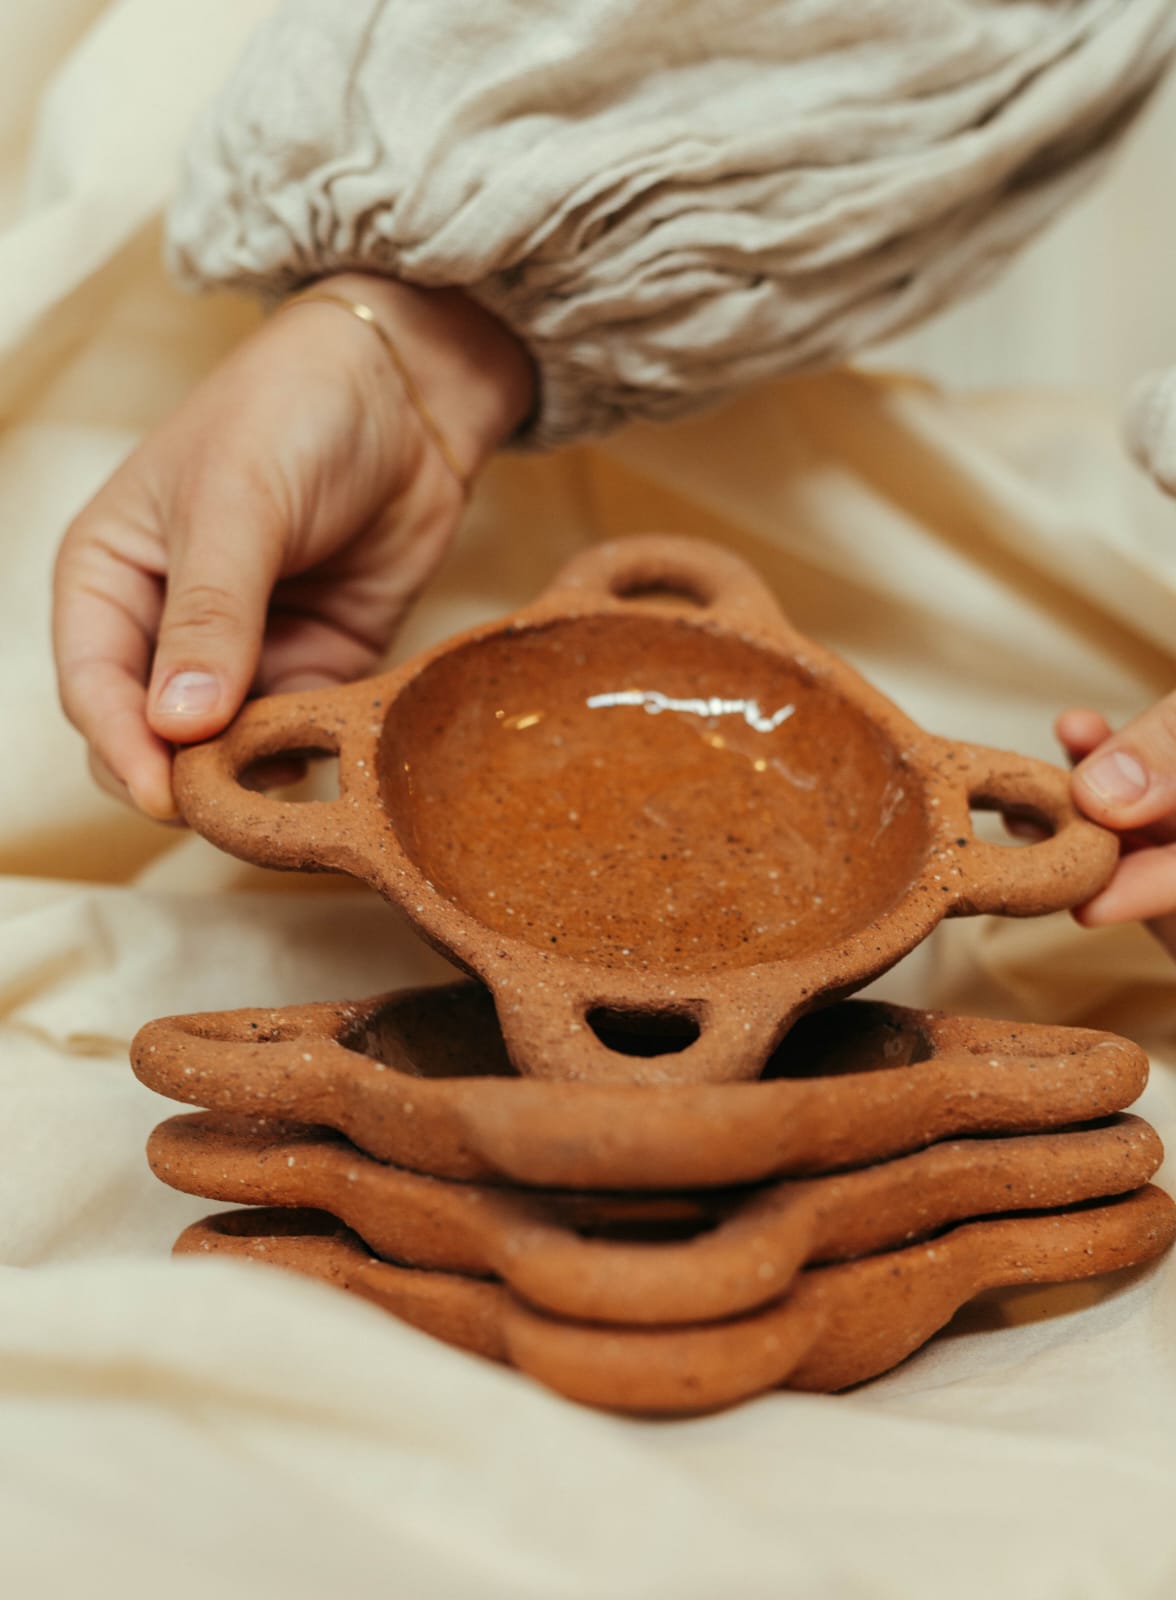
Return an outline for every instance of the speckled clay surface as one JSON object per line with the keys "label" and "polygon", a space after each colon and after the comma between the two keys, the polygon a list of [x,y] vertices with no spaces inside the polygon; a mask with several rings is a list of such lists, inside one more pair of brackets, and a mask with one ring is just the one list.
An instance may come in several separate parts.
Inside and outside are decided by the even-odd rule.
{"label": "speckled clay surface", "polygon": [[665,1087],[520,1080],[506,1056],[489,995],[472,982],[382,996],[363,1003],[246,1010],[163,1019],[143,1027],[131,1048],[134,1070],[148,1087],[187,1104],[331,1127],[378,1159],[437,1176],[571,1188],[652,1190],[735,1184],[864,1164],[961,1134],[1034,1132],[1107,1116],[1133,1103],[1147,1080],[1147,1059],[1138,1047],[1109,1033],[950,1017],[864,1001],[846,1001],[803,1019],[769,1062],[763,1082]]}
{"label": "speckled clay surface", "polygon": [[[252,703],[220,739],[179,753],[175,789],[185,820],[224,849],[267,866],[347,871],[374,886],[405,911],[422,934],[493,991],[510,1058],[527,1075],[598,1081],[711,1082],[754,1078],[797,1015],[866,983],[919,943],[944,916],[986,911],[1028,916],[1084,901],[1109,878],[1117,843],[1072,809],[1067,774],[1036,761],[928,736],[839,660],[794,632],[757,576],[727,552],[695,541],[636,537],[584,551],[536,603],[508,620],[474,630],[373,681]],[[340,799],[297,805],[256,794],[237,781],[258,760],[307,749],[339,754]],[[695,1040],[674,1053],[639,1058],[609,1050],[589,1024],[598,1010],[676,1018]],[[1035,817],[1053,831],[1049,840],[1015,850],[979,841],[972,832],[969,805]]]}
{"label": "speckled clay surface", "polygon": [[186,1230],[175,1247],[179,1253],[213,1252],[271,1263],[318,1277],[364,1297],[438,1337],[515,1366],[560,1393],[584,1403],[631,1412],[684,1414],[718,1408],[783,1384],[800,1389],[836,1392],[894,1367],[939,1330],[964,1303],[983,1290],[1003,1285],[1060,1282],[1090,1277],[1150,1261],[1176,1237],[1176,1206],[1161,1190],[1149,1185],[1122,1199],[1072,1210],[963,1224],[927,1243],[841,1265],[806,1269],[792,1292],[765,1309],[720,1322],[671,1328],[624,1328],[558,1320],[526,1306],[499,1284],[438,1272],[399,1267],[372,1258],[360,1240],[324,1212],[224,1212]]}
{"label": "speckled clay surface", "polygon": [[804,1264],[859,1257],[928,1236],[951,1222],[1018,1210],[1040,1210],[1127,1192],[1147,1183],[1164,1156],[1157,1134],[1138,1117],[1125,1116],[1093,1128],[1044,1135],[960,1141],[840,1176],[774,1183],[766,1188],[634,1199],[511,1190],[428,1178],[374,1161],[341,1138],[303,1127],[223,1114],[196,1113],[171,1119],[156,1129],[147,1146],[153,1172],[173,1187],[214,1200],[323,1210],[343,1221],[377,1255],[396,1263],[501,1279],[522,1299],[565,1318],[654,1325],[726,1318],[780,1297]]}

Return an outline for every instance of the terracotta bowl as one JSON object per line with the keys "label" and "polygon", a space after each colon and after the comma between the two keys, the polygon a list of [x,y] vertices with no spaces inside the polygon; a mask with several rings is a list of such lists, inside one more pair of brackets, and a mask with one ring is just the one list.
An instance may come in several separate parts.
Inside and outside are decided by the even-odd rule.
{"label": "terracotta bowl", "polygon": [[[222,737],[179,755],[175,788],[186,821],[221,847],[260,865],[352,873],[401,907],[425,938],[493,991],[509,1055],[521,1072],[536,1076],[676,1082],[751,1079],[798,1015],[866,983],[911,950],[946,916],[987,912],[1029,916],[1080,903],[1103,886],[1116,860],[1116,841],[1073,811],[1066,774],[1040,762],[927,735],[837,658],[797,634],[751,569],[721,549],[674,538],[636,538],[590,549],[570,564],[536,603],[507,620],[473,630],[379,678],[338,689],[282,696],[250,704]],[[240,782],[259,762],[306,751],[339,755],[339,799],[303,805],[262,796]],[[672,1048],[640,1060],[609,1050],[598,1021],[619,1016],[674,1029]],[[982,842],[972,833],[971,807],[1035,819],[1052,835],[1020,849]]]}
{"label": "terracotta bowl", "polygon": [[521,1079],[507,1058],[488,991],[465,981],[352,1003],[252,1009],[162,1019],[145,1025],[132,1043],[131,1060],[138,1078],[158,1093],[195,1106],[331,1127],[373,1157],[434,1176],[563,1188],[656,1190],[734,1185],[779,1175],[812,1174],[876,1161],[957,1135],[1036,1132],[1105,1117],[1133,1103],[1147,1082],[1148,1058],[1136,1044],[1103,1031],[953,1017],[862,1000],[842,1001],[802,1019],[771,1056],[758,1082],[665,1086],[552,1082]]}
{"label": "terracotta bowl", "polygon": [[965,1223],[926,1243],[838,1265],[805,1269],[791,1292],[769,1306],[727,1320],[666,1328],[605,1326],[553,1318],[524,1304],[500,1284],[454,1274],[401,1267],[374,1258],[359,1239],[326,1212],[224,1212],[186,1229],[175,1246],[179,1254],[215,1253],[285,1267],[334,1284],[453,1344],[514,1365],[558,1393],[587,1404],[632,1412],[669,1415],[711,1411],[782,1385],[810,1391],[839,1391],[885,1372],[929,1340],[971,1297],[998,1286],[1074,1281],[1144,1264],[1168,1249],[1176,1232],[1176,1206],[1163,1191],[1150,1184],[1129,1195],[1091,1206]]}
{"label": "terracotta bowl", "polygon": [[780,1298],[806,1264],[851,1259],[908,1243],[970,1218],[1075,1204],[1137,1189],[1152,1177],[1164,1157],[1159,1138],[1146,1122],[1132,1115],[1065,1132],[944,1142],[912,1155],[831,1177],[781,1181],[750,1189],[622,1196],[517,1190],[429,1178],[375,1161],[336,1135],[300,1125],[215,1113],[192,1113],[163,1122],[147,1142],[154,1174],[172,1187],[213,1200],[326,1211],[348,1225],[379,1257],[405,1265],[501,1279],[522,1300],[561,1317],[603,1323],[667,1325],[724,1319]]}

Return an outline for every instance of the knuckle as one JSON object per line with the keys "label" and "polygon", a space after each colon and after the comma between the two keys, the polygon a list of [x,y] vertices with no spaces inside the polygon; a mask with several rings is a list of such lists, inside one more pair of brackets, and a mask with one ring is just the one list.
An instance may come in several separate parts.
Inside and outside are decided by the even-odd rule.
{"label": "knuckle", "polygon": [[54,584],[57,589],[68,587],[84,569],[89,558],[91,539],[92,519],[88,511],[82,511],[67,526],[57,549],[53,570]]}
{"label": "knuckle", "polygon": [[57,681],[57,700],[66,721],[78,732],[85,736],[87,720],[84,707],[80,702],[72,682],[60,675]]}
{"label": "knuckle", "polygon": [[62,541],[71,546],[85,542],[91,535],[96,526],[106,520],[102,512],[103,492],[92,497],[74,512],[66,524]]}
{"label": "knuckle", "polygon": [[233,633],[239,630],[242,617],[242,606],[239,598],[229,587],[212,583],[198,583],[185,588],[170,602],[162,633],[171,637],[193,634],[199,635]]}

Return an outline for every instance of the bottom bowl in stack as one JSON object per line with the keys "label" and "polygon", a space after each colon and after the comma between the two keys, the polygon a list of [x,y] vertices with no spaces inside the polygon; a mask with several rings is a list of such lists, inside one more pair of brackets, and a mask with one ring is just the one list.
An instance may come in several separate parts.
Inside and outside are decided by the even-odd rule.
{"label": "bottom bowl in stack", "polygon": [[[1176,1206],[1148,1181],[1163,1157],[1158,1137],[1140,1118],[1120,1114],[1145,1083],[1147,1060],[1132,1043],[1089,1030],[982,1022],[854,1000],[803,1019],[753,1083],[659,1087],[524,1080],[512,1075],[485,991],[465,983],[357,1003],[209,1014],[150,1023],[134,1041],[134,1070],[152,1089],[211,1110],[170,1119],[152,1134],[148,1157],[164,1182],[204,1197],[266,1208],[218,1214],[186,1230],[175,1248],[269,1261],[334,1283],[453,1343],[514,1365],[568,1397],[618,1410],[670,1414],[713,1409],[777,1386],[836,1391],[886,1371],[930,1338],[972,1296],[992,1286],[1083,1278],[1150,1261],[1176,1237]],[[617,1044],[648,1052],[666,1043],[640,1036]]]}

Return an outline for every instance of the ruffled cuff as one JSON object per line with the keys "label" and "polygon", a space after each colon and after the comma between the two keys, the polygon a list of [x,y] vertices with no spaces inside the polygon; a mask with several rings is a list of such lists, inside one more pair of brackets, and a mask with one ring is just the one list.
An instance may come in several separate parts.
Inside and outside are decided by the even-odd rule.
{"label": "ruffled cuff", "polygon": [[932,312],[983,280],[1084,182],[1156,80],[1176,42],[1172,0],[1070,0],[1065,6],[961,0],[836,0],[800,8],[791,0],[510,0],[288,1],[261,31],[194,135],[169,224],[169,262],[188,285],[230,285],[273,297],[340,269],[383,272],[420,285],[463,287],[528,345],[540,378],[540,400],[526,442],[552,446],[603,432],[632,417],[666,419],[713,404],[756,381],[849,356]]}

